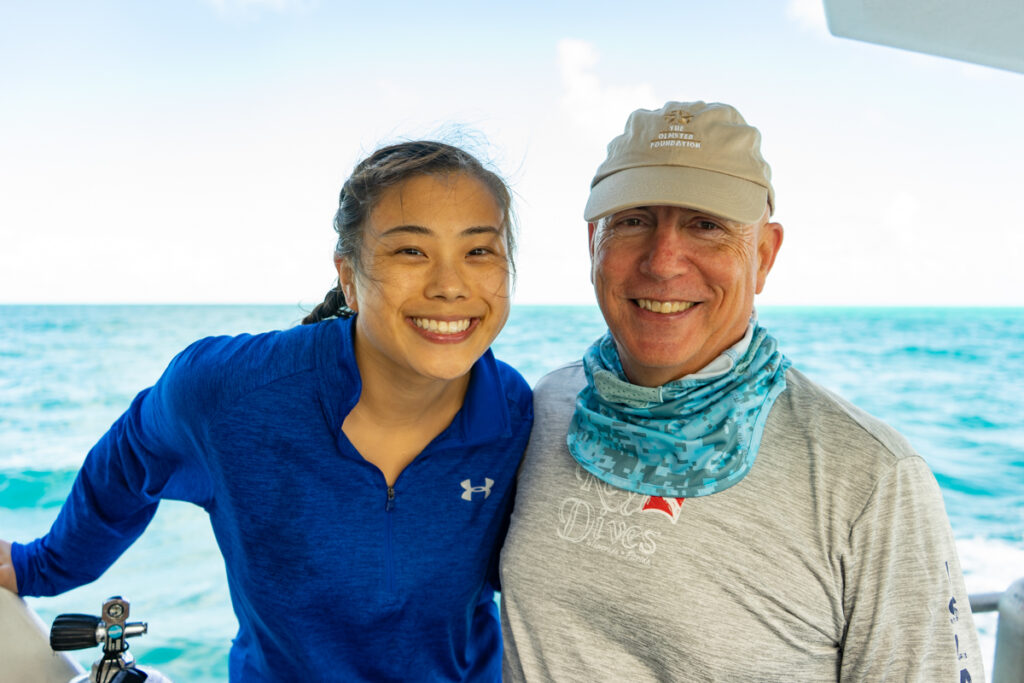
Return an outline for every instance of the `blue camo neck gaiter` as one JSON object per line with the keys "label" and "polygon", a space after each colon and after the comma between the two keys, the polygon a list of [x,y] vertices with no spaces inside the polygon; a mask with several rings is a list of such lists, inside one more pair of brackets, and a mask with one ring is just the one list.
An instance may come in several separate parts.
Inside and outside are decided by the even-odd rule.
{"label": "blue camo neck gaiter", "polygon": [[756,323],[751,323],[749,347],[741,354],[734,348],[725,351],[727,370],[709,377],[706,372],[676,380],[659,387],[644,387],[628,383],[610,332],[590,346],[583,359],[587,385],[579,392],[567,439],[569,450],[583,468],[610,485],[643,494],[667,497],[699,497],[722,491],[738,483],[751,469],[759,449],[764,426],[773,403],[786,387],[785,372],[791,364],[777,349],[777,341]]}

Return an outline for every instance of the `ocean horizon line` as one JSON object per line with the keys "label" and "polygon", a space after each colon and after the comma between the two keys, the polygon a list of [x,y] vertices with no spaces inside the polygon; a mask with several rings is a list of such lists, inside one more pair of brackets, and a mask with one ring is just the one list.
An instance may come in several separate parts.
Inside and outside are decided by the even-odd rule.
{"label": "ocean horizon line", "polygon": [[[0,301],[0,307],[23,308],[31,307],[52,308],[88,307],[92,308],[113,307],[129,308],[158,307],[205,307],[209,308],[246,307],[254,308],[291,307],[302,310],[310,310],[320,302],[180,302],[48,302]],[[1024,311],[1024,304],[969,305],[961,304],[848,304],[826,304],[810,303],[792,304],[779,303],[775,304],[758,304],[754,308],[765,311],[800,310],[878,310],[882,311],[915,310],[968,310],[991,311]],[[513,302],[512,307],[563,308],[597,308],[597,302],[583,303],[557,303]]]}

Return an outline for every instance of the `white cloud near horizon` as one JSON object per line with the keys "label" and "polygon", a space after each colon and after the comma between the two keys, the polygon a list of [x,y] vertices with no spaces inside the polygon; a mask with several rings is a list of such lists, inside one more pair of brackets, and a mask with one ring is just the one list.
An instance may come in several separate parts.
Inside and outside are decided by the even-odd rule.
{"label": "white cloud near horizon", "polygon": [[619,85],[605,84],[597,75],[596,68],[600,61],[600,55],[594,44],[580,39],[563,38],[557,44],[558,67],[561,78],[562,92],[559,104],[563,113],[573,125],[574,129],[588,137],[597,135],[606,145],[609,130],[621,132],[628,113],[642,106],[654,106],[655,98],[653,87],[648,83]]}

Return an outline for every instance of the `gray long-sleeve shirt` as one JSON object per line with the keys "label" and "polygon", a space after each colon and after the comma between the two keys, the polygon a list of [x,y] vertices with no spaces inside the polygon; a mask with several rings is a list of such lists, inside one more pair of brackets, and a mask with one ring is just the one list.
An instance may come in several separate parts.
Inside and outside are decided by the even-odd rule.
{"label": "gray long-sleeve shirt", "polygon": [[505,681],[556,681],[984,681],[982,662],[953,538],[936,481],[921,458],[898,433],[790,369],[787,387],[770,412],[759,455],[749,475],[734,487],[707,497],[663,500],[610,487],[577,466],[564,443],[576,396],[585,379],[578,363],[548,375],[535,390],[535,425],[520,474],[514,516],[501,558]]}

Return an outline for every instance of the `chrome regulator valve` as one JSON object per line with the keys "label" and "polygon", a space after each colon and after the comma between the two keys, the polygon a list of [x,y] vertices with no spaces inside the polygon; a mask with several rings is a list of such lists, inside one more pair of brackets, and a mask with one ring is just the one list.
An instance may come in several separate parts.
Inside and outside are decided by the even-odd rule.
{"label": "chrome regulator valve", "polygon": [[129,646],[126,639],[148,633],[148,624],[141,622],[128,622],[130,603],[120,596],[113,596],[103,603],[101,616],[82,614],[61,614],[56,617],[50,631],[50,645],[54,651],[63,651],[87,649],[99,644],[103,645],[103,655],[93,663],[90,673],[76,677],[71,683],[134,683],[144,681],[152,683],[169,683],[168,679],[157,672],[136,667],[135,659],[128,651]]}

